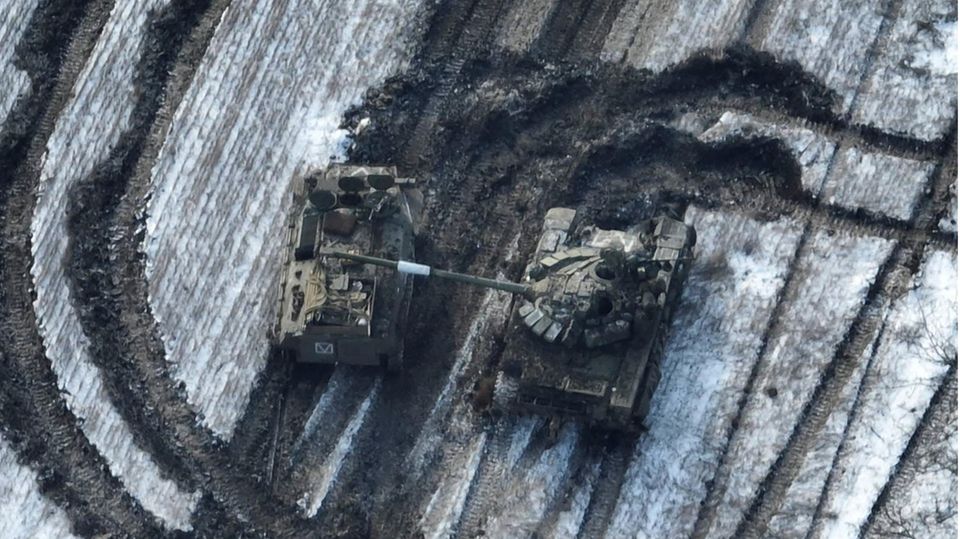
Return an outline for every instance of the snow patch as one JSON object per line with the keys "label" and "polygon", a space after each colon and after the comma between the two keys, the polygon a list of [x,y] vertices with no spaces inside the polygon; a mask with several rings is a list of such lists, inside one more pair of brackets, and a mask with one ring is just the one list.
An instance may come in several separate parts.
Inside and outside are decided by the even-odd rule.
{"label": "snow patch", "polygon": [[299,0],[283,3],[237,0],[226,10],[187,94],[178,108],[152,174],[153,188],[148,209],[146,251],[151,306],[157,319],[174,377],[185,385],[188,400],[208,428],[228,440],[249,399],[252,386],[265,363],[268,329],[274,324],[276,292],[285,228],[294,182],[309,169],[342,157],[347,138],[338,121],[345,109],[360,102],[365,90],[401,69],[410,57],[420,0],[360,0],[342,3]]}
{"label": "snow patch", "polygon": [[34,263],[31,270],[36,291],[34,307],[47,354],[68,408],[80,421],[81,430],[107,461],[111,471],[146,510],[158,516],[168,528],[191,530],[190,517],[201,493],[182,491],[174,482],[167,479],[149,454],[135,443],[133,433],[111,401],[100,370],[92,361],[89,352],[90,343],[82,328],[65,270],[69,239],[66,214],[71,190],[108,156],[130,124],[130,117],[137,100],[133,84],[140,58],[140,45],[150,12],[166,4],[163,0],[147,2],[124,0],[116,3],[87,63],[80,74],[73,90],[73,97],[59,118],[48,142],[40,179],[40,190],[31,226]]}
{"label": "snow patch", "polygon": [[321,468],[317,471],[312,490],[304,494],[298,502],[298,504],[306,516],[311,518],[315,516],[321,507],[327,495],[337,479],[347,456],[353,447],[355,438],[365,420],[382,384],[382,379],[378,378],[344,430],[341,434],[335,447]]}
{"label": "snow patch", "polygon": [[834,537],[857,537],[872,507],[895,467],[948,366],[947,362],[955,358],[957,334],[957,260],[954,255],[936,250],[928,255],[916,280],[916,287],[895,302],[889,314],[877,354],[866,377],[858,406],[836,465],[841,471],[830,488],[824,509],[823,535]]}
{"label": "snow patch", "polygon": [[0,537],[7,539],[25,539],[49,537],[64,538],[73,538],[69,519],[63,510],[41,494],[36,473],[28,467],[20,464],[15,453],[4,438],[0,435],[0,507],[4,507],[0,514]]}
{"label": "snow patch", "polygon": [[957,21],[942,21],[934,23],[930,26],[932,31],[927,34],[926,42],[910,67],[926,70],[934,75],[947,76],[956,75],[958,59],[957,44]]}
{"label": "snow patch", "polygon": [[691,208],[685,217],[698,231],[697,253],[672,324],[663,359],[663,377],[651,403],[647,433],[638,441],[607,531],[607,537],[673,537],[690,535],[709,479],[713,476],[731,421],[760,348],[761,341],[799,239],[801,226],[789,220],[760,223],[737,214]]}

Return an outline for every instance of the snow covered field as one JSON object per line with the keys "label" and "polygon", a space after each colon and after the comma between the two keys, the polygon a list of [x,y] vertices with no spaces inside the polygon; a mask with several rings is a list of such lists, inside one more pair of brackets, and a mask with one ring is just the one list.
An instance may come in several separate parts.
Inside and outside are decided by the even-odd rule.
{"label": "snow covered field", "polygon": [[826,202],[851,209],[859,208],[898,219],[907,220],[935,167],[935,163],[912,160],[878,153],[868,153],[852,147],[839,150],[832,173],[825,182],[821,195]]}
{"label": "snow covered field", "polygon": [[30,82],[28,75],[14,65],[16,46],[26,29],[31,16],[39,0],[18,0],[0,3],[0,89],[0,126],[1,128],[17,99],[29,90]]}
{"label": "snow covered field", "polygon": [[72,189],[105,159],[129,125],[136,98],[133,84],[140,55],[140,38],[145,30],[149,12],[165,5],[163,0],[148,3],[126,0],[117,3],[74,89],[74,97],[61,115],[49,141],[41,175],[41,189],[32,223],[34,265],[32,269],[36,291],[35,308],[48,355],[70,409],[81,421],[82,430],[109,462],[113,472],[141,504],[171,528],[190,529],[190,517],[200,493],[183,492],[175,483],[164,477],[148,452],[136,445],[132,432],[110,400],[99,368],[92,363],[89,352],[90,343],[83,332],[65,270],[68,246],[67,211]]}
{"label": "snow covered field", "polygon": [[944,136],[953,122],[957,104],[957,12],[955,3],[941,0],[905,0],[901,5],[899,14],[884,45],[884,49],[874,64],[863,89],[863,98],[853,112],[853,120],[858,123],[877,126],[885,131],[909,135],[926,140],[938,139]]}
{"label": "snow covered field", "polygon": [[753,392],[747,396],[744,412],[728,448],[724,464],[714,482],[723,486],[725,493],[721,503],[724,508],[713,522],[710,535],[718,537],[733,536],[740,520],[754,498],[756,489],[786,443],[833,353],[863,302],[867,290],[890,250],[891,242],[877,238],[857,238],[841,233],[816,231],[800,251],[790,293],[784,297],[787,306],[772,332],[766,352],[760,361]]}
{"label": "snow covered field", "polygon": [[698,230],[698,252],[677,310],[665,351],[662,381],[652,401],[647,433],[637,443],[607,535],[611,539],[630,536],[675,537],[691,533],[708,480],[713,476],[740,397],[755,362],[771,313],[795,252],[802,227],[797,223],[782,221],[762,224],[734,214],[690,209],[686,218]]}
{"label": "snow covered field", "polygon": [[957,331],[956,275],[957,258],[950,254],[934,250],[927,256],[913,290],[895,301],[886,319],[884,330],[867,374],[844,442],[835,465],[837,471],[827,489],[821,533],[831,537],[857,537],[872,507],[895,467],[951,360],[955,359]]}
{"label": "snow covered field", "polygon": [[740,0],[721,2],[706,0],[686,0],[668,3],[660,9],[654,8],[645,0],[628,2],[621,11],[606,40],[601,57],[605,61],[622,62],[635,67],[661,71],[681,62],[702,49],[717,51],[740,39],[745,31],[751,2]]}
{"label": "snow covered field", "polygon": [[873,340],[861,356],[856,370],[842,393],[838,402],[809,451],[794,481],[787,490],[780,510],[771,519],[768,530],[769,535],[773,537],[802,537],[810,530],[818,509],[820,498],[840,446],[845,436],[849,418],[855,403],[874,345]]}
{"label": "snow covered field", "polygon": [[363,91],[401,68],[408,59],[419,0],[388,1],[263,3],[250,0],[238,0],[229,6],[175,118],[153,173],[154,191],[148,209],[146,250],[152,307],[160,326],[168,361],[174,366],[174,376],[185,384],[189,401],[203,418],[203,423],[224,438],[231,438],[234,425],[246,405],[254,378],[264,365],[268,330],[273,321],[275,280],[279,270],[279,257],[293,182],[308,168],[324,165],[331,157],[341,156],[346,133],[337,129],[343,111],[361,99]]}
{"label": "snow covered field", "polygon": [[[910,288],[900,298],[866,292],[896,242],[921,239],[910,220],[925,204],[932,175],[954,172],[936,141],[950,134],[956,113],[956,7],[942,0],[730,2],[627,0],[608,20],[585,22],[597,2],[548,0],[441,5],[465,19],[442,28],[472,36],[464,43],[451,35],[430,43],[436,55],[465,43],[537,54],[527,62],[557,73],[565,70],[545,47],[577,10],[595,39],[584,49],[605,61],[660,72],[697,54],[744,44],[800,69],[837,94],[833,119],[792,118],[792,109],[742,88],[725,88],[717,98],[695,95],[663,115],[705,143],[778,138],[799,164],[802,188],[816,199],[790,214],[791,200],[766,213],[744,204],[690,209],[686,218],[699,229],[698,254],[674,321],[648,426],[614,476],[623,480],[610,520],[594,506],[607,482],[609,456],[576,426],[565,425],[555,445],[546,444],[543,420],[484,417],[466,396],[505,330],[511,298],[488,291],[456,322],[446,358],[427,358],[435,398],[400,398],[392,378],[336,369],[321,388],[298,389],[314,398],[286,420],[306,422],[302,433],[280,433],[282,486],[263,484],[256,469],[247,483],[246,461],[210,482],[203,467],[268,432],[273,401],[255,410],[252,433],[223,446],[169,440],[171,453],[186,458],[185,470],[215,500],[196,511],[201,493],[171,480],[162,458],[136,442],[143,430],[124,422],[125,402],[112,402],[107,378],[92,359],[84,332],[64,260],[70,248],[67,213],[78,185],[108,156],[132,124],[141,46],[151,10],[171,5],[170,0],[117,0],[47,142],[31,229],[36,312],[42,341],[65,402],[83,432],[136,503],[88,512],[107,523],[140,519],[139,505],[167,529],[204,531],[208,515],[256,528],[277,515],[307,526],[341,517],[353,525],[385,530],[375,509],[410,508],[400,530],[436,538],[482,531],[488,537],[588,537],[599,514],[607,538],[634,537],[734,536],[759,499],[777,507],[757,521],[768,537],[871,537],[893,532],[950,537],[956,533],[956,382],[943,382],[955,372],[956,307],[956,253],[935,235]],[[343,157],[348,133],[338,128],[343,114],[365,91],[406,68],[434,3],[417,0],[232,0],[221,21],[176,112],[152,173],[144,242],[151,309],[157,318],[171,372],[202,424],[229,442],[265,361],[275,306],[275,285],[292,184],[309,169]],[[75,504],[59,508],[41,492],[63,492],[21,462],[31,461],[0,436],[0,537],[69,537]],[[791,439],[806,422],[805,407],[831,375],[830,364],[866,297],[876,297],[881,321],[839,394],[831,394],[826,424],[799,448]],[[14,57],[38,1],[0,2],[0,127],[31,84]],[[762,486],[785,452],[801,458],[794,480],[775,496]],[[393,478],[370,470],[383,425],[395,418],[412,426],[385,428],[404,450],[382,451]],[[464,89],[450,76],[451,96],[427,95],[439,119]],[[956,185],[949,210],[933,219],[942,232],[956,233]],[[46,440],[5,424],[2,436],[26,438],[28,452]],[[287,505],[248,523],[253,500]],[[446,74],[474,64],[461,49],[456,61],[430,66]],[[407,481],[410,500],[387,500]],[[86,21],[101,20],[94,4],[81,12]],[[411,410],[388,410],[387,398],[411,405]],[[551,100],[536,108],[549,126]],[[493,29],[470,34],[476,19]],[[527,141],[504,138],[519,153]],[[858,209],[868,213],[867,225],[855,222]],[[542,120],[517,117],[504,125]]]}
{"label": "snow covered field", "polygon": [[29,468],[18,463],[16,455],[5,440],[0,436],[0,505],[3,509],[0,513],[0,537],[7,539],[27,539],[48,537],[63,538],[72,538],[71,524],[64,511],[42,495],[38,486],[36,474]]}
{"label": "snow covered field", "polygon": [[891,481],[886,500],[880,502],[879,514],[872,524],[866,528],[866,537],[880,537],[893,533],[910,534],[914,536],[951,537],[956,534],[957,526],[956,501],[950,497],[957,491],[956,463],[957,459],[957,378],[948,374],[941,399],[933,403],[915,439],[916,443],[907,450]]}

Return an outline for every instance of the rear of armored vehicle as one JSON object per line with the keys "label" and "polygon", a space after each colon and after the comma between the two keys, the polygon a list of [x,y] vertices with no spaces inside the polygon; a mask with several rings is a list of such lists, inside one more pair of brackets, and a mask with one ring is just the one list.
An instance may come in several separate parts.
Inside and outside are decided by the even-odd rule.
{"label": "rear of armored vehicle", "polygon": [[412,280],[409,276],[323,255],[325,250],[334,249],[409,259],[413,258],[413,222],[419,200],[412,181],[398,178],[394,167],[355,166],[334,164],[322,173],[306,178],[293,219],[282,288],[279,338],[281,347],[292,352],[299,363],[342,364],[399,368],[402,361],[402,332],[412,291]]}

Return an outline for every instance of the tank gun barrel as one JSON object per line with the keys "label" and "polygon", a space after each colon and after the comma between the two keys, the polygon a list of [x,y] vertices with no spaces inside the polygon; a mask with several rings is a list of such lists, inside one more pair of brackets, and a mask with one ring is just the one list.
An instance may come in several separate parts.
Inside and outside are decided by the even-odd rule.
{"label": "tank gun barrel", "polygon": [[365,255],[356,254],[335,250],[325,250],[320,255],[343,259],[365,264],[376,265],[389,268],[400,272],[414,275],[433,276],[440,278],[517,294],[530,294],[531,287],[523,284],[476,276],[439,269],[433,268],[429,266],[412,262],[400,260],[393,260]]}

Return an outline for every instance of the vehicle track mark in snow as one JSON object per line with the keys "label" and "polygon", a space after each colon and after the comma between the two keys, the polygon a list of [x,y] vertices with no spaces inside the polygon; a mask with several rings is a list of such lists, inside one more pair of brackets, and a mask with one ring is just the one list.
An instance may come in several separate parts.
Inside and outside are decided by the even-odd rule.
{"label": "vehicle track mark in snow", "polygon": [[957,367],[955,361],[947,371],[889,480],[874,504],[860,532],[863,537],[881,537],[900,533],[918,536],[925,534],[941,537],[954,537],[957,532],[957,474],[955,465],[957,457]]}
{"label": "vehicle track mark in snow", "polygon": [[16,46],[20,43],[22,34],[29,26],[28,22],[40,0],[11,0],[0,4],[0,87],[3,91],[0,95],[0,127],[4,126],[5,122],[17,99],[30,89],[30,79],[28,74],[22,71],[15,65],[16,55]]}
{"label": "vehicle track mark in snow", "polygon": [[594,61],[599,55],[611,27],[617,18],[626,0],[566,0],[555,2],[549,16],[540,28],[532,49],[532,54],[557,61],[569,58],[582,58]]}
{"label": "vehicle track mark in snow", "polygon": [[323,391],[306,422],[302,432],[294,444],[291,453],[291,464],[302,461],[301,455],[305,444],[312,444],[312,437],[329,422],[328,414],[332,413],[335,404],[340,405],[346,396],[345,391],[355,387],[346,379],[350,373],[345,369],[341,368],[334,370]]}
{"label": "vehicle track mark in snow", "polygon": [[[281,243],[271,239],[280,236],[290,207],[290,187],[307,168],[325,164],[331,155],[341,155],[346,133],[338,128],[342,112],[361,98],[364,90],[400,68],[408,59],[413,28],[421,4],[416,0],[388,4],[374,0],[317,3],[305,0],[287,3],[236,0],[225,13],[194,80],[177,111],[152,173],[154,188],[147,212],[145,252],[151,303],[176,380],[185,383],[188,400],[203,417],[203,424],[227,440],[247,403],[256,374],[262,369],[267,349],[266,330],[271,324],[276,305],[270,294],[248,294],[250,290],[272,291],[279,269]],[[214,245],[222,255],[215,258],[196,255]]]}
{"label": "vehicle track mark in snow", "polygon": [[866,65],[878,38],[883,20],[883,8],[890,0],[873,0],[862,2],[838,2],[820,3],[803,0],[766,3],[768,11],[760,16],[764,22],[764,28],[755,28],[751,34],[755,37],[750,46],[760,51],[772,53],[780,62],[795,61],[839,95],[839,99],[833,109],[839,116],[846,117],[866,71]]}
{"label": "vehicle track mark in snow", "polygon": [[578,539],[601,539],[606,531],[617,504],[635,443],[633,437],[626,437],[622,440],[615,441],[615,446],[604,453],[599,477],[595,483],[590,496],[590,501],[583,519],[582,527],[577,535]]}
{"label": "vehicle track mark in snow", "polygon": [[638,441],[605,537],[615,538],[638,534],[659,538],[691,534],[701,501],[706,494],[706,484],[715,471],[736,407],[761,345],[761,340],[786,275],[787,266],[796,249],[801,230],[799,224],[786,220],[762,224],[736,214],[690,208],[685,219],[698,228],[698,252],[680,299],[666,345],[663,362],[663,377],[651,403],[647,431]]}
{"label": "vehicle track mark in snow", "polygon": [[28,467],[19,463],[15,453],[4,438],[0,435],[0,506],[4,507],[0,515],[0,537],[7,539],[22,539],[52,537],[61,538],[75,537],[71,532],[71,523],[65,512],[42,495],[38,480],[37,474]]}
{"label": "vehicle track mark in snow", "polygon": [[415,170],[422,159],[431,154],[431,141],[436,132],[436,125],[441,107],[453,88],[467,59],[481,55],[488,49],[490,40],[486,38],[493,32],[494,25],[507,3],[503,0],[474,0],[457,30],[450,33],[448,47],[439,52],[443,55],[443,69],[438,77],[435,91],[430,97],[406,143],[401,162],[405,169]]}
{"label": "vehicle track mark in snow", "polygon": [[440,483],[428,501],[418,526],[426,539],[448,539],[453,533],[462,516],[468,494],[477,472],[486,447],[489,432],[484,431],[463,447],[464,451],[457,454],[459,458],[450,463],[449,472],[443,476]]}
{"label": "vehicle track mark in snow", "polygon": [[698,52],[722,50],[737,41],[744,32],[754,0],[732,0],[724,2],[716,2],[708,0],[685,0],[669,3],[654,3],[644,0],[635,0],[622,8],[619,16],[612,25],[603,45],[601,59],[611,62],[628,64],[633,67],[660,72],[681,63]]}
{"label": "vehicle track mark in snow", "polygon": [[[289,473],[278,488],[279,492],[297,502],[303,513],[303,498],[316,490],[321,481],[318,474],[326,472],[333,454],[339,451],[352,452],[356,439],[343,440],[344,433],[350,432],[353,421],[360,421],[355,426],[359,431],[367,417],[368,411],[360,413],[364,406],[368,407],[377,403],[383,375],[378,374],[374,376],[349,366],[340,366],[335,369],[321,393],[294,446],[288,462]],[[328,497],[337,494],[328,492]]]}
{"label": "vehicle track mark in snow", "polygon": [[[557,506],[565,485],[583,462],[586,442],[582,427],[573,423],[567,423],[562,428],[555,443],[539,452],[529,466],[511,471],[506,458],[498,467],[498,474],[491,474],[488,493],[478,492],[479,496],[487,496],[487,501],[477,508],[476,517],[477,527],[472,529],[478,533],[492,537],[532,537],[549,513]],[[460,535],[464,537],[474,537],[474,535]],[[465,532],[470,533],[471,528],[467,528]]]}
{"label": "vehicle track mark in snow", "polygon": [[[829,418],[806,457],[801,470],[784,495],[784,501],[778,513],[771,519],[765,535],[776,537],[803,537],[809,530],[834,459],[843,440],[846,436],[850,415],[855,407],[865,373],[869,367],[870,359],[862,359],[844,390],[836,408],[832,410]],[[865,356],[872,357],[877,347],[879,335],[884,331],[882,325],[870,337],[871,343],[864,352]]]}
{"label": "vehicle track mark in snow", "polygon": [[903,134],[925,140],[936,140],[948,134],[957,109],[957,48],[956,44],[957,20],[956,4],[937,0],[902,0],[900,14],[892,25],[876,58],[871,64],[867,77],[861,87],[858,103],[853,109],[852,120],[858,124],[871,125],[888,132]]}
{"label": "vehicle track mark in snow", "polygon": [[[21,104],[28,111],[33,109],[37,112],[28,129],[15,144],[20,148],[15,152],[5,152],[0,158],[5,161],[0,168],[8,167],[0,197],[0,243],[0,281],[3,291],[0,298],[0,350],[8,360],[3,363],[22,377],[23,388],[4,388],[18,400],[21,390],[33,408],[28,419],[16,421],[12,425],[26,424],[24,433],[43,449],[39,459],[48,473],[58,474],[61,480],[50,485],[59,502],[63,502],[71,518],[83,518],[84,534],[104,533],[150,535],[161,533],[159,524],[147,515],[140,504],[129,496],[110,470],[111,461],[100,454],[85,433],[101,433],[109,419],[92,414],[83,421],[67,407],[65,400],[83,399],[85,395],[62,395],[62,385],[46,357],[32,303],[33,287],[30,277],[32,258],[30,224],[36,203],[37,187],[47,142],[54,131],[57,119],[69,101],[73,90],[109,16],[113,3],[109,1],[93,1],[72,12],[69,5],[50,3],[42,7],[53,21],[64,15],[62,34],[56,34],[54,43],[45,43],[46,35],[24,47],[29,55],[41,55],[49,52],[32,50],[36,46],[59,46],[53,58],[46,58],[52,81],[44,81],[43,88]],[[33,28],[37,33],[52,32],[50,28]],[[100,438],[101,447],[111,443]]]}
{"label": "vehicle track mark in snow", "polygon": [[152,12],[163,7],[162,0],[147,4],[138,1],[118,0],[73,89],[73,97],[63,110],[48,141],[40,176],[40,189],[32,222],[33,265],[31,269],[36,289],[35,309],[46,351],[69,408],[82,422],[82,430],[109,462],[111,470],[141,504],[171,528],[189,530],[191,514],[200,494],[172,480],[151,455],[158,452],[150,437],[136,423],[136,414],[125,414],[120,406],[130,406],[113,393],[104,373],[91,356],[89,339],[84,332],[75,294],[67,275],[69,261],[68,202],[77,184],[85,179],[99,163],[106,159],[132,121],[131,116],[137,104],[134,82],[141,59],[142,40]]}
{"label": "vehicle track mark in snow", "polygon": [[757,357],[749,372],[743,392],[738,399],[735,415],[728,428],[717,468],[709,482],[707,493],[702,502],[691,537],[698,539],[705,538],[714,525],[722,499],[728,489],[727,483],[731,472],[731,448],[742,423],[748,400],[757,390],[755,386],[769,345],[771,335],[781,321],[788,296],[793,294],[796,281],[796,275],[800,260],[810,236],[811,223],[805,222],[792,257],[788,264],[783,284],[778,292],[773,309],[762,335]]}
{"label": "vehicle track mark in snow", "polygon": [[868,371],[844,441],[837,456],[816,525],[817,533],[840,537],[855,537],[859,535],[888,478],[893,476],[911,437],[921,425],[921,418],[955,357],[956,325],[956,257],[934,250],[929,253],[914,281],[918,286],[892,302],[885,323],[886,327]]}
{"label": "vehicle track mark in snow", "polygon": [[[438,447],[442,440],[441,425],[447,422],[451,415],[457,407],[452,405],[455,390],[466,369],[473,361],[478,340],[489,332],[503,333],[511,311],[512,295],[490,289],[485,291],[462,345],[456,354],[456,358],[446,381],[421,429],[416,441],[407,458],[407,465],[411,467],[411,476],[414,481],[420,478],[428,461],[428,453]],[[497,278],[504,278],[501,273]]]}
{"label": "vehicle track mark in snow", "polygon": [[485,444],[483,455],[476,472],[472,478],[456,531],[455,537],[467,539],[475,537],[482,528],[485,511],[495,496],[499,495],[495,490],[495,485],[500,482],[505,471],[504,466],[511,433],[508,427],[509,419],[501,418],[488,431],[489,443]]}
{"label": "vehicle track mark in snow", "polygon": [[378,394],[383,380],[378,378],[344,430],[341,434],[335,447],[322,466],[318,469],[319,475],[315,479],[313,489],[305,494],[298,503],[306,516],[313,518],[322,506],[331,488],[337,479],[346,458],[353,448],[353,441],[367,417],[371,405]]}
{"label": "vehicle track mark in snow", "polygon": [[[945,194],[955,179],[955,149],[953,149],[932,175],[924,197],[914,210],[913,225],[916,230],[926,232],[925,236],[903,241],[896,245],[869,290],[865,301],[836,351],[823,377],[805,406],[800,420],[791,435],[787,444],[757,490],[757,494],[736,532],[739,536],[758,537],[765,532],[770,521],[781,505],[786,492],[801,468],[807,454],[813,447],[833,408],[841,397],[845,386],[856,370],[859,361],[884,317],[891,298],[897,298],[904,294],[912,281],[911,275],[920,265],[925,247],[936,228],[944,209]],[[957,143],[955,127],[946,147],[950,148]]]}
{"label": "vehicle track mark in snow", "polygon": [[[754,491],[786,442],[800,416],[802,408],[823,374],[829,359],[864,300],[865,295],[882,262],[889,254],[891,242],[877,238],[858,238],[839,232],[816,230],[804,236],[778,307],[771,321],[760,356],[734,423],[738,428],[731,433],[720,467],[712,482],[713,488],[704,505],[695,536],[731,536],[741,516],[753,499]],[[752,466],[742,466],[742,462],[750,462]]]}
{"label": "vehicle track mark in snow", "polygon": [[580,531],[583,527],[591,500],[600,479],[601,468],[603,457],[599,451],[589,456],[572,478],[568,482],[568,488],[552,515],[545,519],[534,536],[561,539],[577,539]]}

